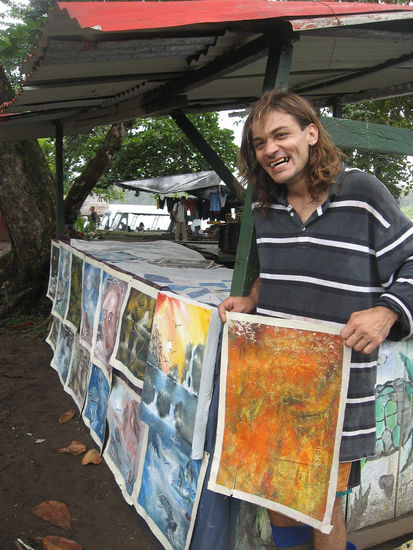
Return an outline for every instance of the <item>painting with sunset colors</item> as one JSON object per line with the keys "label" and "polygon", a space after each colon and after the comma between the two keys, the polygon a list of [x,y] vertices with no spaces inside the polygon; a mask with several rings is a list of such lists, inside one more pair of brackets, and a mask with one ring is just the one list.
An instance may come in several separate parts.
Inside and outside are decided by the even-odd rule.
{"label": "painting with sunset colors", "polygon": [[216,309],[173,294],[159,292],[157,300],[153,320],[143,387],[140,414],[142,420],[152,428],[165,435],[192,447],[192,459],[202,459],[208,411],[212,395],[212,384],[220,327],[220,323]]}
{"label": "painting with sunset colors", "polygon": [[338,328],[327,325],[296,321],[289,321],[253,315],[230,313],[224,329],[217,439],[210,480],[207,488],[277,511],[327,533],[331,530],[331,514],[336,492],[338,460],[349,372],[350,352],[343,344]]}

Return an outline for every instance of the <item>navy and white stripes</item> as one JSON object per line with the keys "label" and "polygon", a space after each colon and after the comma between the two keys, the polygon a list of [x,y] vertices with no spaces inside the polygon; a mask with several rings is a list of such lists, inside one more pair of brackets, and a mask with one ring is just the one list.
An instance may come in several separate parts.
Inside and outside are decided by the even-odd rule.
{"label": "navy and white stripes", "polygon": [[[257,313],[271,316],[332,323],[344,326],[352,312],[383,304],[400,315],[389,336],[395,339],[407,338],[413,333],[413,225],[401,212],[396,202],[382,183],[372,176],[355,169],[344,169],[336,178],[338,185],[332,186],[328,200],[314,212],[304,224],[282,195],[265,212],[254,202],[253,207],[260,265],[260,291]],[[341,461],[354,460],[375,454],[375,409],[376,352],[368,356],[353,351],[348,395],[340,457]]]}

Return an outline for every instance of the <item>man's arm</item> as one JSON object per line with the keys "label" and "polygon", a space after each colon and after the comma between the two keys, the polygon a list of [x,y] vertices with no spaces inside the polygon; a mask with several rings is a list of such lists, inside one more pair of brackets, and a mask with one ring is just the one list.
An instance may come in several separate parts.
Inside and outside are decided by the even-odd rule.
{"label": "man's arm", "polygon": [[243,313],[249,313],[255,310],[258,302],[258,298],[260,285],[260,280],[258,276],[252,287],[249,295],[245,297],[234,296],[230,296],[220,304],[218,308],[218,312],[222,322],[226,322],[226,311],[231,311]]}

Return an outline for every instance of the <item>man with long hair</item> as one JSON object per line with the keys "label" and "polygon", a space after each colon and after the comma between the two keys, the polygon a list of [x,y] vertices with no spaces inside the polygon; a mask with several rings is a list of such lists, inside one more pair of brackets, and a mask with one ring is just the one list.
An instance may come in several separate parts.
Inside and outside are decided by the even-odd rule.
{"label": "man with long hair", "polygon": [[375,455],[375,385],[378,348],[385,338],[397,340],[408,338],[413,330],[413,227],[383,184],[372,175],[344,166],[342,152],[335,147],[312,107],[304,98],[283,90],[276,90],[264,94],[254,106],[244,126],[239,160],[243,178],[253,186],[253,210],[260,268],[260,273],[247,297],[228,297],[219,307],[220,318],[225,322],[225,311],[252,312],[282,318],[326,322],[340,326],[344,344],[352,350],[350,377],[340,451],[339,484],[332,519],[333,531],[327,535],[295,522],[275,512],[269,511],[275,543],[280,546],[292,546],[306,541],[312,535],[313,550],[342,550],[355,547],[346,541],[346,532],[340,498],[360,483],[360,459]]}

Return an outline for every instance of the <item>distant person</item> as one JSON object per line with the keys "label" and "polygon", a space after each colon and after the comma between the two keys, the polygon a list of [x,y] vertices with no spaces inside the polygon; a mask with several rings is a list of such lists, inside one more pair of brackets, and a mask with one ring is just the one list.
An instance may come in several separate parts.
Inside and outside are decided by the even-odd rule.
{"label": "distant person", "polygon": [[96,226],[98,219],[97,212],[96,214],[95,208],[96,207],[92,206],[90,208],[91,215],[90,213],[90,221],[94,224],[92,225]]}
{"label": "distant person", "polygon": [[178,242],[180,241],[180,237],[182,234],[182,241],[185,242],[187,241],[187,230],[186,213],[185,198],[186,197],[182,196],[179,201],[174,204],[172,212],[173,212],[175,221],[175,241]]}
{"label": "distant person", "polygon": [[194,229],[194,236],[203,236],[203,230],[202,230],[200,225],[197,225]]}
{"label": "distant person", "polygon": [[137,229],[138,232],[143,232],[145,228],[144,227],[144,223],[142,222],[141,221]]}

